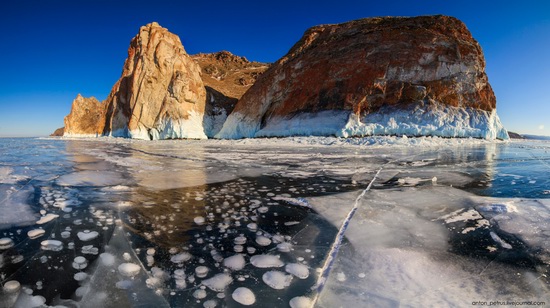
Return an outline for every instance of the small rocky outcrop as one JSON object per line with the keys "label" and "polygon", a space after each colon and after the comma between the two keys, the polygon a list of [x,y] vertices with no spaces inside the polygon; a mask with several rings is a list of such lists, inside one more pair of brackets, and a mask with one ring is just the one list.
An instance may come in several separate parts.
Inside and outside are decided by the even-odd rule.
{"label": "small rocky outcrop", "polygon": [[205,86],[207,96],[205,114],[203,125],[207,136],[212,137],[219,132],[228,115],[232,112],[237,102],[248,89],[255,83],[257,78],[268,68],[268,64],[248,61],[245,57],[237,56],[227,51],[218,52],[207,54],[201,53],[191,56],[201,68],[202,72],[201,78]]}
{"label": "small rocky outcrop", "polygon": [[64,134],[64,127],[63,127],[56,129],[51,135],[50,133],[50,137],[62,137]]}
{"label": "small rocky outcrop", "polygon": [[100,125],[104,115],[103,106],[95,97],[85,98],[78,94],[76,98],[73,101],[70,113],[64,118],[64,123],[63,136],[74,137],[96,137],[101,134]]}
{"label": "small rocky outcrop", "polygon": [[140,28],[139,34],[131,40],[127,58],[124,64],[122,75],[118,82],[114,85],[110,94],[105,102],[105,121],[101,123],[103,135],[144,139],[165,139],[186,138],[201,139],[206,138],[202,122],[205,109],[206,91],[200,76],[200,68],[185,51],[178,36],[154,22]]}
{"label": "small rocky outcrop", "polygon": [[358,136],[377,134],[404,135],[434,135],[450,137],[509,138],[496,113],[496,99],[485,73],[485,62],[481,48],[463,23],[456,18],[444,16],[423,16],[410,18],[391,17],[362,19],[341,24],[316,26],[306,31],[301,40],[295,44],[285,56],[272,65],[242,97],[218,134],[217,138],[237,138],[267,136],[315,135]]}

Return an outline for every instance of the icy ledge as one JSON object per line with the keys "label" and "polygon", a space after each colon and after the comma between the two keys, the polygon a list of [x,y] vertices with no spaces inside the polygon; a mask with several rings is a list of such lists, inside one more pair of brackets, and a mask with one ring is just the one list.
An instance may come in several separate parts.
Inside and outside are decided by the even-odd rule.
{"label": "icy ledge", "polygon": [[320,136],[357,137],[380,135],[413,136],[426,136],[474,138],[479,138],[491,140],[497,139],[508,140],[508,133],[501,123],[496,111],[487,111],[470,108],[463,108],[426,103],[424,104],[412,105],[406,108],[384,107],[377,112],[365,116],[361,118],[348,111],[339,110],[314,113],[304,113],[289,117],[272,118],[265,127],[261,129],[253,123],[249,123],[242,115],[238,114],[228,118],[221,133],[215,137],[219,138],[234,139],[256,137]]}

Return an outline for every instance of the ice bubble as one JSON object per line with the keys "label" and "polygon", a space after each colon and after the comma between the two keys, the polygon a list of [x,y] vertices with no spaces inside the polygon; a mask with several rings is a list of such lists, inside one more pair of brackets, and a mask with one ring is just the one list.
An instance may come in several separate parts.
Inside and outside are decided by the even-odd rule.
{"label": "ice bubble", "polygon": [[267,246],[271,244],[271,239],[268,238],[264,236],[257,236],[256,239],[256,243],[261,246]]}
{"label": "ice bubble", "polygon": [[67,231],[63,231],[62,233],[61,231],[61,237],[65,239],[69,238],[71,236],[71,232]]}
{"label": "ice bubble", "polygon": [[[45,230],[41,229],[35,229],[27,232],[28,237],[31,239],[35,239],[39,237],[40,237],[45,234]],[[0,241],[0,250],[1,248],[1,239]]]}
{"label": "ice bubble", "polygon": [[205,266],[199,266],[195,268],[195,273],[198,278],[202,278],[206,277],[209,271],[209,268]]}
{"label": "ice bubble", "polygon": [[291,308],[308,308],[312,307],[312,301],[310,298],[302,296],[297,296],[299,297],[295,297],[290,300],[289,304]]}
{"label": "ice bubble", "polygon": [[336,275],[336,279],[340,282],[344,282],[347,279],[345,273],[342,272],[338,272]]}
{"label": "ice bubble", "polygon": [[12,264],[16,264],[23,261],[24,259],[25,258],[21,255],[15,255],[11,257],[11,260]]}
{"label": "ice bubble", "polygon": [[198,225],[201,225],[205,223],[205,218],[201,216],[198,216],[194,218],[194,222]]}
{"label": "ice bubble", "polygon": [[115,284],[116,288],[124,290],[130,289],[131,288],[133,284],[132,281],[128,280],[121,280],[123,281],[119,281]]}
{"label": "ice bubble", "polygon": [[125,252],[124,254],[123,252],[123,259],[126,261],[130,261],[131,259],[131,257],[129,253]]}
{"label": "ice bubble", "polygon": [[263,206],[259,208],[258,207],[257,211],[262,214],[264,214],[268,212],[269,208],[265,206]]}
{"label": "ice bubble", "polygon": [[14,243],[12,239],[10,238],[0,238],[0,249],[4,250],[7,249],[8,249],[14,246]]}
{"label": "ice bubble", "polygon": [[185,289],[187,286],[185,279],[177,279],[175,280],[176,286],[176,288],[179,289]]}
{"label": "ice bubble", "polygon": [[147,251],[147,255],[150,256],[154,256],[156,252],[157,251],[153,248],[149,248]]}
{"label": "ice bubble", "polygon": [[159,287],[161,284],[162,283],[161,280],[155,277],[151,277],[151,278],[146,279],[146,286],[151,289],[155,289]]}
{"label": "ice bubble", "polygon": [[229,275],[224,273],[220,273],[208,279],[202,281],[202,284],[212,290],[216,292],[223,292],[226,287],[233,282],[233,278]]}
{"label": "ice bubble", "polygon": [[290,252],[292,247],[292,244],[287,242],[284,242],[277,245],[277,249],[281,252]]}
{"label": "ice bubble", "polygon": [[206,291],[202,289],[198,289],[193,292],[193,297],[195,297],[197,299],[202,299],[206,297],[207,295]]}
{"label": "ice bubble", "polygon": [[81,256],[76,256],[78,257],[75,257],[72,264],[73,268],[78,269],[83,269],[87,267],[88,263],[87,259]]}
{"label": "ice bubble", "polygon": [[241,245],[235,245],[233,248],[234,251],[239,253],[243,251],[244,247]]}
{"label": "ice bubble", "polygon": [[191,259],[192,255],[187,252],[182,252],[171,257],[171,262],[175,263],[180,264],[187,261]]}
{"label": "ice bubble", "polygon": [[120,273],[122,275],[130,278],[135,276],[140,273],[141,268],[139,265],[132,263],[123,263],[118,266],[118,270]]}
{"label": "ice bubble", "polygon": [[249,289],[245,287],[240,287],[236,289],[235,289],[233,293],[232,294],[232,298],[237,302],[243,305],[250,305],[254,304],[256,300],[255,297],[254,293]]}
{"label": "ice bubble", "polygon": [[255,223],[249,223],[248,225],[247,223],[247,228],[251,231],[255,232],[257,229],[257,224]]}
{"label": "ice bubble", "polygon": [[250,254],[254,254],[256,252],[256,248],[254,247],[247,247],[247,252]]}
{"label": "ice bubble", "polygon": [[85,254],[97,255],[99,253],[99,249],[98,248],[93,246],[94,245],[86,245],[82,247],[81,250],[82,253]]}
{"label": "ice bubble", "polygon": [[242,235],[239,236],[234,239],[234,243],[238,245],[242,245],[246,243],[247,239]]}
{"label": "ice bubble", "polygon": [[301,279],[305,279],[308,278],[309,274],[309,270],[307,266],[299,263],[290,263],[285,266],[285,271]]}
{"label": "ice bubble", "polygon": [[98,237],[99,235],[100,234],[96,231],[85,230],[82,232],[78,232],[77,234],[78,238],[82,241],[89,241],[94,239]]}
{"label": "ice bubble", "polygon": [[279,289],[277,290],[283,289],[289,286],[292,280],[292,276],[279,271],[269,271],[265,273],[264,273],[262,277],[262,280],[269,286],[274,289]]}
{"label": "ice bubble", "polygon": [[86,273],[82,272],[79,272],[77,273],[73,276],[75,280],[80,282],[81,281],[85,280],[86,279],[88,275]]}
{"label": "ice bubble", "polygon": [[212,299],[210,300],[208,300],[204,302],[203,307],[206,308],[215,308],[217,305],[217,301]]}
{"label": "ice bubble", "polygon": [[63,249],[63,243],[57,240],[45,240],[41,242],[41,247],[43,250],[60,251]]}
{"label": "ice bubble", "polygon": [[256,255],[251,257],[250,261],[255,267],[262,268],[277,267],[281,267],[285,264],[279,259],[279,256],[275,255]]}
{"label": "ice bubble", "polygon": [[108,253],[103,253],[99,255],[101,263],[105,266],[113,266],[115,262],[115,258],[112,254]]}
{"label": "ice bubble", "polygon": [[51,221],[52,220],[59,217],[59,215],[50,213],[40,218],[36,223],[37,224],[44,224]]}
{"label": "ice bubble", "polygon": [[3,287],[3,291],[6,293],[14,293],[18,292],[21,288],[20,282],[13,280],[10,281],[6,282]]}
{"label": "ice bubble", "polygon": [[244,257],[240,254],[236,254],[236,255],[224,259],[223,264],[226,267],[233,270],[240,270],[244,268],[245,266],[245,261]]}
{"label": "ice bubble", "polygon": [[174,278],[179,279],[185,279],[186,277],[185,271],[181,269],[178,269],[174,271]]}

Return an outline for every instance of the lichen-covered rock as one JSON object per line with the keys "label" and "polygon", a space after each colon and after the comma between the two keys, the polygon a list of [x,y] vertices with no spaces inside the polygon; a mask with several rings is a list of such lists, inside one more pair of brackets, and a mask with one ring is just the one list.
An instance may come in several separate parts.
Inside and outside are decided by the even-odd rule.
{"label": "lichen-covered rock", "polygon": [[[218,134],[217,138],[236,138],[266,136],[314,135],[359,136],[373,134],[388,134],[439,135],[452,137],[509,138],[496,115],[496,100],[485,73],[485,62],[481,48],[461,21],[453,17],[441,16],[423,16],[410,18],[392,17],[362,19],[341,24],[316,26],[306,31],[301,40],[282,58],[272,65],[242,97]],[[415,116],[407,117],[407,112],[413,112]],[[453,115],[448,117],[443,116],[448,112]]]}
{"label": "lichen-covered rock", "polygon": [[63,136],[74,137],[97,137],[101,132],[99,126],[103,117],[103,106],[95,97],[85,98],[78,94],[76,98],[74,99],[70,113],[64,118],[64,122],[65,126],[63,132]]}
{"label": "lichen-covered rock", "polygon": [[105,119],[101,126],[104,135],[142,139],[164,139],[187,138],[199,139],[206,138],[202,124],[205,107],[206,91],[200,76],[200,68],[185,51],[178,36],[171,33],[166,29],[154,22],[140,28],[139,34],[132,39],[121,77],[114,86],[105,103]]}

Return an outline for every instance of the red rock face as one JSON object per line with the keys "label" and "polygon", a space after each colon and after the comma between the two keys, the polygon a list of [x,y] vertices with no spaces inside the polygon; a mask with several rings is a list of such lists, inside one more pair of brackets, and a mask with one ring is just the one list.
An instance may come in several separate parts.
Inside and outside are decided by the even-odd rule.
{"label": "red rock face", "polygon": [[399,106],[422,102],[428,102],[450,106],[492,111],[496,105],[496,100],[485,73],[485,63],[482,50],[463,23],[456,18],[444,16],[425,16],[410,18],[400,18],[392,17],[363,19],[336,25],[320,25],[307,30],[301,40],[293,46],[289,53],[271,66],[244,95],[238,103],[218,136],[222,138],[251,137],[273,119],[288,118],[305,113],[317,113],[323,111],[348,111],[360,116],[375,112],[384,106]]}
{"label": "red rock face", "polygon": [[64,118],[64,122],[65,126],[62,132],[62,136],[85,137],[97,136],[100,132],[99,125],[103,116],[103,106],[95,97],[85,98],[78,94],[78,95],[73,102],[70,114]]}

